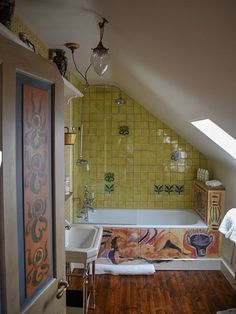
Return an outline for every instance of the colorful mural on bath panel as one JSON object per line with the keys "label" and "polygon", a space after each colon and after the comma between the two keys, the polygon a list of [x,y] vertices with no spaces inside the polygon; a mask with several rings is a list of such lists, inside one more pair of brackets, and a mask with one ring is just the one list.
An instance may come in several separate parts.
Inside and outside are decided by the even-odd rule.
{"label": "colorful mural on bath panel", "polygon": [[99,258],[105,258],[109,262],[115,264],[120,264],[124,262],[135,260],[143,260],[150,263],[159,263],[168,260],[190,258],[213,257],[218,257],[219,251],[219,232],[208,229],[170,229],[148,228],[104,228],[102,241],[99,253]]}
{"label": "colorful mural on bath panel", "polygon": [[24,180],[23,203],[24,234],[25,276],[25,287],[26,297],[31,296],[34,292],[48,277],[52,275],[50,271],[50,242],[49,217],[51,208],[50,187],[51,180],[50,175],[50,168],[48,134],[48,129],[50,126],[50,117],[48,105],[49,99],[48,91],[27,84],[23,84],[23,176]]}

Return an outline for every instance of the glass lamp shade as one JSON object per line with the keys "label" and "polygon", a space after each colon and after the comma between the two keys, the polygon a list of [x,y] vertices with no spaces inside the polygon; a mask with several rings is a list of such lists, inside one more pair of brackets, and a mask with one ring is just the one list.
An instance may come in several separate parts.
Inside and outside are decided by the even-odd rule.
{"label": "glass lamp shade", "polygon": [[99,47],[99,45],[95,48],[94,48],[91,56],[90,59],[91,64],[92,64],[95,71],[99,76],[102,76],[108,69],[110,61],[110,58],[108,53],[108,49],[103,47]]}

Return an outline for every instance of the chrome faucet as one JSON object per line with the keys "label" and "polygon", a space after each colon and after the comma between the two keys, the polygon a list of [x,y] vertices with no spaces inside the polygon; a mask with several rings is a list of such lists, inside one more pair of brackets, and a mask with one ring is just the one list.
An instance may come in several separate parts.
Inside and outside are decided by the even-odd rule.
{"label": "chrome faucet", "polygon": [[71,229],[71,225],[69,221],[66,219],[65,220],[65,228],[66,230],[70,230]]}
{"label": "chrome faucet", "polygon": [[86,221],[88,221],[88,211],[90,210],[94,211],[94,207],[93,209],[92,204],[94,200],[94,193],[90,193],[87,185],[85,185],[83,201],[83,204],[81,213],[83,214],[85,222]]}

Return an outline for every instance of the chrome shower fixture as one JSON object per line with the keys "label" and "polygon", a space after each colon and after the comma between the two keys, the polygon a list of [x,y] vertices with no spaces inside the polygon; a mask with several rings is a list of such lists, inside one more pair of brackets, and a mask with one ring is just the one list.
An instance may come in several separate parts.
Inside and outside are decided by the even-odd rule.
{"label": "chrome shower fixture", "polygon": [[87,165],[88,163],[88,161],[82,158],[81,158],[76,161],[76,165]]}
{"label": "chrome shower fixture", "polygon": [[76,165],[87,166],[87,169],[89,169],[88,161],[84,159],[83,158],[83,124],[80,124],[82,125],[78,128],[80,131],[80,156],[78,160],[76,161]]}
{"label": "chrome shower fixture", "polygon": [[118,105],[122,105],[126,104],[126,99],[124,99],[121,95],[120,93],[119,98],[118,96],[115,100],[115,103]]}

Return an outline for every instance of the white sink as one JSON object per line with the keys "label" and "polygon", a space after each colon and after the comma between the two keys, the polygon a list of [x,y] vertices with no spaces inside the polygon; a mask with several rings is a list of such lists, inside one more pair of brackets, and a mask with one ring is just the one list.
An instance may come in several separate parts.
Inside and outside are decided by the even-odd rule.
{"label": "white sink", "polygon": [[101,242],[103,229],[102,227],[88,225],[84,225],[72,224],[70,229],[65,231],[65,242],[66,262],[81,263],[85,265],[97,259],[97,257]]}

